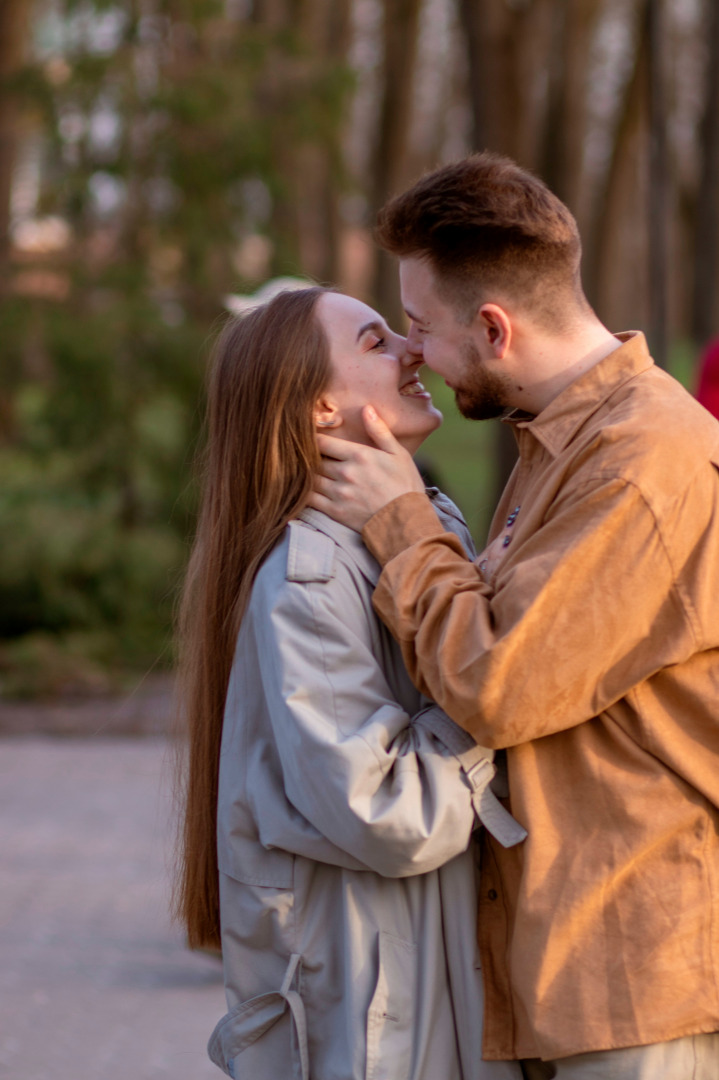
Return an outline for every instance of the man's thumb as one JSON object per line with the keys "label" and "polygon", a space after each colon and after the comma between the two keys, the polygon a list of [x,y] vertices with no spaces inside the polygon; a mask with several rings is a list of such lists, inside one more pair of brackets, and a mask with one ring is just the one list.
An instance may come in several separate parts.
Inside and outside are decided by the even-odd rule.
{"label": "man's thumb", "polygon": [[363,421],[367,432],[377,447],[388,453],[396,453],[401,447],[386,424],[371,405],[366,405],[362,411]]}

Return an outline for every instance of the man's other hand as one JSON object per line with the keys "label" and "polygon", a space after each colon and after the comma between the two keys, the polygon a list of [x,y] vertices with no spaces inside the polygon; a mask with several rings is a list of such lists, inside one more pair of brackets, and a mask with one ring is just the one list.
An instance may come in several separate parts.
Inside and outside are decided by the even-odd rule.
{"label": "man's other hand", "polygon": [[355,443],[324,435],[318,435],[318,445],[323,458],[320,472],[315,479],[315,489],[309,499],[309,505],[359,532],[374,513],[399,496],[411,492],[424,493],[424,484],[411,456],[396,440],[387,426],[371,406],[365,406],[362,413],[365,427],[375,447]]}

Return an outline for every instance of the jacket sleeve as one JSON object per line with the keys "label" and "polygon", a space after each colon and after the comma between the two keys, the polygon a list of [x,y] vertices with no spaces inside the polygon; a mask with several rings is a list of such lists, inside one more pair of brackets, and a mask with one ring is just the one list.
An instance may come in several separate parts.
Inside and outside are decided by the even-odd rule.
{"label": "jacket sleeve", "polygon": [[[298,813],[332,844],[365,867],[388,877],[408,876],[433,870],[467,848],[476,820],[472,779],[461,763],[462,752],[474,742],[447,750],[440,726],[451,722],[440,716],[435,734],[431,713],[441,711],[431,706],[417,723],[394,701],[379,661],[374,654],[369,619],[358,598],[357,587],[344,563],[338,561],[334,578],[328,582],[285,582],[270,595],[255,596],[250,626],[256,640],[262,686],[279,758],[286,797]],[[274,842],[292,851],[292,835],[272,838]],[[484,763],[491,762],[491,753],[483,752]],[[307,837],[298,838],[304,854]]]}
{"label": "jacket sleeve", "polygon": [[683,661],[697,649],[696,624],[678,585],[665,540],[651,509],[635,485],[615,477],[597,476],[570,482],[541,526],[522,543],[516,538],[492,588],[483,582],[475,564],[464,558],[454,537],[438,528],[435,515],[421,495],[403,495],[373,517],[363,531],[364,540],[384,569],[374,596],[375,608],[398,640],[414,683],[481,743],[496,749],[519,744],[572,727],[597,715],[663,667]]}

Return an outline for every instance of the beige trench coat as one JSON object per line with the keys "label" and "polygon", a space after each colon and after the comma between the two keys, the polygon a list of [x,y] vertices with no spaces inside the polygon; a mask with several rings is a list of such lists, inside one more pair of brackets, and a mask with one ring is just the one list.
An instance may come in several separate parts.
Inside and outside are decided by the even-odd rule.
{"label": "beige trench coat", "polygon": [[[486,786],[494,773],[490,755],[416,692],[407,675],[395,642],[373,613],[370,598],[380,570],[357,534],[310,509],[294,522],[260,569],[240,633],[227,698],[220,768],[218,824],[223,956],[228,1010],[208,1044],[211,1059],[235,1080],[517,1080],[515,1063],[481,1061],[482,993],[476,937],[476,849],[471,835],[479,816],[502,843],[517,843],[524,835]],[[471,538],[452,503],[433,492],[435,508],[471,551]]]}

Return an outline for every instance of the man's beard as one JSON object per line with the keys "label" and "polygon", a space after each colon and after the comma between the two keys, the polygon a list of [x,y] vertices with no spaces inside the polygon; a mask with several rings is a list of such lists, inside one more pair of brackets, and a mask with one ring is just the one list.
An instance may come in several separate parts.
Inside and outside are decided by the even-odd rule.
{"label": "man's beard", "polygon": [[461,386],[455,389],[455,400],[459,411],[466,418],[476,420],[485,420],[499,417],[511,406],[507,398],[510,384],[507,378],[487,370],[476,346],[473,342],[469,341],[462,344],[462,351],[465,362],[465,368]]}

